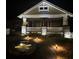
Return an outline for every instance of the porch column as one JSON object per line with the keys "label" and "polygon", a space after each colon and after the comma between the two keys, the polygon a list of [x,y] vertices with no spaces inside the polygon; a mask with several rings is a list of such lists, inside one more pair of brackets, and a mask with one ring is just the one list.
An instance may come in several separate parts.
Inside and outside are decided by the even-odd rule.
{"label": "porch column", "polygon": [[63,18],[63,36],[64,38],[65,31],[64,26],[67,25],[67,15],[64,15]]}
{"label": "porch column", "polygon": [[68,19],[67,15],[64,15],[63,18],[63,25],[68,25]]}
{"label": "porch column", "polygon": [[23,21],[21,29],[21,34],[22,36],[26,35],[27,30],[26,32],[26,30],[27,20],[26,18],[23,18]]}
{"label": "porch column", "polygon": [[46,35],[47,33],[47,28],[46,27],[42,27],[42,35]]}

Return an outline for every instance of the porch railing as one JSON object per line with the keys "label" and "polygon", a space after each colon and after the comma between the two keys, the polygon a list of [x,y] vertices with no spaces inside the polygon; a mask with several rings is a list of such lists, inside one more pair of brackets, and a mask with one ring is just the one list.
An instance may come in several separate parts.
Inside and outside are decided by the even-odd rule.
{"label": "porch railing", "polygon": [[47,28],[45,29],[49,32],[58,31],[63,31],[63,27],[27,27],[27,32],[33,32],[31,31],[37,32],[41,32],[42,30],[42,28]]}

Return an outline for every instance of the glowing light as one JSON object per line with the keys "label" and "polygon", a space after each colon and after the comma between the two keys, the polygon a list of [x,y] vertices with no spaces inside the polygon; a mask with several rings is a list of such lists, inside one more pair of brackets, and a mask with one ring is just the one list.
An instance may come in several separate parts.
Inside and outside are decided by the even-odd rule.
{"label": "glowing light", "polygon": [[28,23],[26,18],[24,16],[23,18],[23,25],[27,25]]}
{"label": "glowing light", "polygon": [[65,51],[67,50],[63,47],[59,45],[55,44],[56,45],[53,45],[49,48],[53,51],[54,49],[56,52],[60,52]]}
{"label": "glowing light", "polygon": [[27,23],[26,22],[26,18],[23,18],[23,22]]}
{"label": "glowing light", "polygon": [[65,32],[64,37],[67,38],[72,38],[72,33],[70,32]]}
{"label": "glowing light", "polygon": [[46,35],[46,31],[47,33],[46,27],[42,27],[42,35]]}
{"label": "glowing light", "polygon": [[38,38],[36,38],[32,40],[36,43],[40,43],[44,41],[43,40],[37,37]]}
{"label": "glowing light", "polygon": [[22,35],[26,35],[26,26],[22,26],[22,30],[21,31]]}
{"label": "glowing light", "polygon": [[29,32],[25,32],[28,34],[29,34]]}
{"label": "glowing light", "polygon": [[25,44],[21,43],[18,45],[22,46]]}
{"label": "glowing light", "polygon": [[10,29],[8,27],[6,30],[6,34],[9,35],[10,33]]}
{"label": "glowing light", "polygon": [[42,35],[46,35],[46,32],[42,32]]}
{"label": "glowing light", "polygon": [[47,58],[49,59],[68,59],[68,58],[64,56],[56,55],[57,56],[49,57]]}
{"label": "glowing light", "polygon": [[60,56],[56,56],[56,59],[67,59],[64,57]]}
{"label": "glowing light", "polygon": [[30,49],[30,46],[33,46],[30,44],[25,44],[21,43],[17,46],[14,47],[18,49],[24,49],[22,50],[26,49]]}
{"label": "glowing light", "polygon": [[24,38],[26,40],[30,40],[34,38],[28,36]]}

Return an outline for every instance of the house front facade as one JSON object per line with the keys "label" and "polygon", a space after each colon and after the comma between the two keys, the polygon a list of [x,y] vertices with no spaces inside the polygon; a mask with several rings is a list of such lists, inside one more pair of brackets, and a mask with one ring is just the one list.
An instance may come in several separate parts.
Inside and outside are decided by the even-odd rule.
{"label": "house front facade", "polygon": [[72,19],[72,16],[73,18],[72,13],[69,12],[51,3],[45,0],[43,0],[31,8],[27,10],[18,16],[18,18],[22,19],[23,23],[22,21],[21,31],[21,35],[23,36],[26,35],[30,33],[37,33],[43,35],[55,34],[59,34],[67,38],[72,38],[71,35],[72,37],[72,33],[70,31],[70,26],[68,24],[68,18],[71,17]]}

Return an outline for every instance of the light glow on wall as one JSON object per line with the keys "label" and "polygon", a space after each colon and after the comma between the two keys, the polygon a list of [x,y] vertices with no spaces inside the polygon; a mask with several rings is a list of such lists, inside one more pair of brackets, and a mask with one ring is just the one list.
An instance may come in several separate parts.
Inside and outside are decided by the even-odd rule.
{"label": "light glow on wall", "polygon": [[46,27],[42,27],[42,35],[46,35],[47,30]]}
{"label": "light glow on wall", "polygon": [[67,59],[65,57],[61,56],[56,56],[56,59]]}
{"label": "light glow on wall", "polygon": [[26,34],[26,26],[22,26],[21,32],[23,36],[24,35]]}
{"label": "light glow on wall", "polygon": [[23,22],[26,22],[26,18],[23,18]]}
{"label": "light glow on wall", "polygon": [[65,32],[64,37],[67,38],[72,38],[72,33],[70,32]]}
{"label": "light glow on wall", "polygon": [[9,35],[10,33],[10,28],[7,28],[6,31],[6,35]]}

